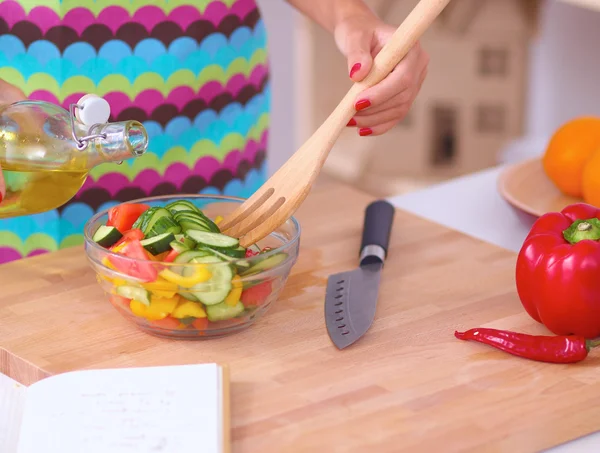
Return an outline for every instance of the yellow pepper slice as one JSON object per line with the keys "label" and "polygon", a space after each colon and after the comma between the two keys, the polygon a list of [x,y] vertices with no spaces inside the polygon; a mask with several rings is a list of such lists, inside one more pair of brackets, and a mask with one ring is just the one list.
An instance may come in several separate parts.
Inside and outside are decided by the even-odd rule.
{"label": "yellow pepper slice", "polygon": [[159,275],[166,280],[170,282],[175,283],[185,288],[190,288],[195,285],[199,283],[205,282],[211,278],[211,273],[203,266],[194,265],[194,270],[192,275],[186,277],[178,274],[168,269],[161,271]]}
{"label": "yellow pepper slice", "polygon": [[152,311],[166,312],[168,314],[172,313],[177,306],[180,300],[179,296],[174,296],[176,297],[167,298],[151,297],[151,302],[148,308]]}
{"label": "yellow pepper slice", "polygon": [[235,275],[232,280],[232,284],[233,288],[232,289],[227,296],[224,301],[225,304],[229,306],[235,306],[239,302],[243,289],[243,285],[238,275]]}
{"label": "yellow pepper slice", "polygon": [[222,216],[218,215],[214,220],[214,222],[217,226],[224,218]]}
{"label": "yellow pepper slice", "polygon": [[149,320],[158,320],[166,318],[176,307],[179,301],[178,296],[173,298],[152,298],[150,306],[146,306],[142,302],[135,300],[131,300],[130,305],[131,310],[134,315],[145,318]]}
{"label": "yellow pepper slice", "polygon": [[176,283],[170,282],[160,277],[153,282],[142,283],[141,286],[145,289],[149,291],[154,295],[158,297],[167,298],[171,298],[175,296],[177,292],[178,286]]}
{"label": "yellow pepper slice", "polygon": [[200,304],[195,302],[189,301],[181,301],[173,311],[172,313],[172,317],[180,319],[188,317],[205,318],[207,315],[205,311]]}

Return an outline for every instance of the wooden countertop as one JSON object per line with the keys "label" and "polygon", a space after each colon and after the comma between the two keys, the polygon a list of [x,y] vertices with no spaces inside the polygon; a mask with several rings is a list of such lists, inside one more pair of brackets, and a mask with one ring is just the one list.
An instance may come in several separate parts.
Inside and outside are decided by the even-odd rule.
{"label": "wooden countertop", "polygon": [[120,316],[103,295],[80,247],[0,266],[0,371],[27,385],[48,375],[76,369],[213,362],[227,363],[231,371],[233,453],[252,452],[392,452],[536,452],[597,430],[600,354],[594,352],[585,362],[573,365],[551,365],[520,359],[482,345],[455,340],[453,331],[483,325],[532,333],[548,333],[527,316],[519,303],[514,284],[514,254],[403,212],[397,212],[388,260],[384,269],[377,315],[370,332],[347,350],[338,351],[329,340],[324,323],[323,300],[327,275],[356,266],[364,209],[372,198],[337,184],[317,186],[297,214],[303,228],[300,256],[280,300],[249,330],[226,338],[195,342],[160,339],[140,332]]}

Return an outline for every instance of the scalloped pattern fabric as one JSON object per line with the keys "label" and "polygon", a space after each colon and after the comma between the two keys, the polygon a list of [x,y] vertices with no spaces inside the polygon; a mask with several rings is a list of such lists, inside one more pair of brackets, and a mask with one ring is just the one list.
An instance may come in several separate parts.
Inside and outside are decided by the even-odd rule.
{"label": "scalloped pattern fabric", "polygon": [[83,243],[83,225],[94,213],[119,203],[146,196],[182,193],[223,194],[248,197],[264,182],[269,123],[270,90],[266,32],[255,0],[0,0],[0,77],[22,89],[30,98],[56,103],[66,108],[87,92],[103,96],[111,105],[111,121],[134,119],[143,123],[150,137],[149,150],[145,155],[121,164],[104,164],[93,169],[78,194],[68,203],[57,210],[29,216],[0,220],[0,264]]}

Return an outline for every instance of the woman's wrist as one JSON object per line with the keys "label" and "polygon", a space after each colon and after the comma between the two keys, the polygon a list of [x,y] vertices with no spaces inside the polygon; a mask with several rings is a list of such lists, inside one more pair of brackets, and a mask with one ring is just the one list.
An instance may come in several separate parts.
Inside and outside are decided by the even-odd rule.
{"label": "woman's wrist", "polygon": [[333,35],[338,25],[355,17],[366,17],[370,19],[377,19],[377,17],[363,0],[287,0],[287,2],[293,6],[299,11],[316,22],[326,30]]}
{"label": "woman's wrist", "polygon": [[378,18],[369,6],[362,0],[331,0],[333,4],[332,22],[330,31],[333,33],[338,25],[354,18],[377,20]]}

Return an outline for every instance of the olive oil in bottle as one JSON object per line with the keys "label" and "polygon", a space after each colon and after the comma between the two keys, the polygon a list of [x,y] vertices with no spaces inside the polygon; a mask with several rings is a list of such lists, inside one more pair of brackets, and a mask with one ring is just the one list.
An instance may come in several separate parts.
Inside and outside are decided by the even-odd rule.
{"label": "olive oil in bottle", "polygon": [[81,99],[69,112],[59,106],[50,103],[35,101],[23,101],[0,108],[0,162],[6,185],[6,196],[0,204],[0,219],[43,212],[58,208],[74,197],[85,182],[90,170],[96,166],[106,162],[118,162],[145,154],[148,143],[148,137],[142,124],[135,121],[107,123],[110,111],[105,100],[89,95]]}

